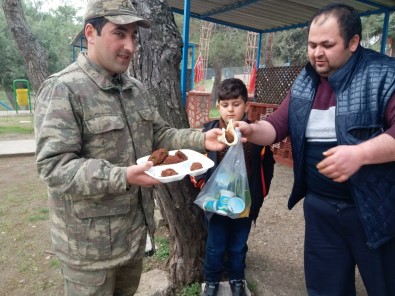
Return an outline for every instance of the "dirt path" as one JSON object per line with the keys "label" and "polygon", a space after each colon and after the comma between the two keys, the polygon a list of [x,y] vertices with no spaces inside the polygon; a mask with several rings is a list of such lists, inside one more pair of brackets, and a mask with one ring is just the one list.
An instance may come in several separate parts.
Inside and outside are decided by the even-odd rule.
{"label": "dirt path", "polygon": [[51,249],[48,224],[49,218],[47,202],[46,189],[44,185],[38,178],[33,156],[0,158],[0,287],[0,295],[14,296],[25,295],[63,295],[63,287],[62,278],[59,271],[59,261],[49,253]]}
{"label": "dirt path", "polygon": [[[47,203],[45,186],[38,178],[33,157],[20,157],[0,158],[0,295],[14,296],[25,295],[63,295],[62,289],[62,279],[59,272],[59,262],[46,251],[51,250],[49,234]],[[292,171],[289,167],[282,165],[276,165],[275,174],[270,193],[263,205],[256,227],[252,229],[249,241],[249,251],[247,257],[247,281],[252,285],[255,296],[299,296],[306,295],[303,272],[303,256],[304,222],[301,202],[290,212],[286,206],[293,179]],[[358,277],[358,295],[366,295]]]}
{"label": "dirt path", "polygon": [[302,204],[298,204],[291,212],[286,208],[288,197],[291,190],[293,178],[292,169],[284,165],[276,164],[275,169],[275,173],[270,190],[269,194],[266,198],[257,221],[256,227],[252,229],[249,239],[249,249],[247,259],[247,277],[248,281],[256,283],[258,295],[270,296],[289,295],[295,296],[302,295],[306,295],[303,272],[303,241],[304,221],[302,209]]}

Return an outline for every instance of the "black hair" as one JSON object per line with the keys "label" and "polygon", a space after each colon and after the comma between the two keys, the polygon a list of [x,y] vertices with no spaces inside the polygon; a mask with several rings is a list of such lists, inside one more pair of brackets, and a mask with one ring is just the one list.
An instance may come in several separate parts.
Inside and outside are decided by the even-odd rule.
{"label": "black hair", "polygon": [[337,20],[339,27],[340,33],[346,48],[351,40],[355,35],[358,35],[361,41],[362,35],[362,28],[361,19],[357,10],[350,6],[345,4],[339,3],[333,3],[325,6],[318,10],[311,18],[308,25],[308,33],[310,30],[311,24],[315,21],[317,17],[324,15],[325,16],[334,16]]}
{"label": "black hair", "polygon": [[98,18],[94,18],[87,20],[86,20],[84,28],[88,23],[90,24],[94,27],[97,32],[98,36],[101,36],[101,32],[104,26],[107,22],[109,22],[106,18],[102,17],[96,17]]}
{"label": "black hair", "polygon": [[241,96],[241,97],[245,103],[248,101],[248,92],[246,86],[242,80],[237,78],[231,78],[223,80],[219,85],[218,88],[218,101],[233,99],[235,99]]}

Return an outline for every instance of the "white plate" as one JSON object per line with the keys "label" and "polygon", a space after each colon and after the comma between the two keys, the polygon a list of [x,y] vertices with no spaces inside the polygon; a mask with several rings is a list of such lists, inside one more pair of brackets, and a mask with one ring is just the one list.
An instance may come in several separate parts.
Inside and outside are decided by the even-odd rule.
{"label": "white plate", "polygon": [[[210,168],[214,166],[214,162],[210,159],[202,154],[190,149],[179,149],[189,158],[182,162],[176,164],[168,165],[160,165],[154,166],[146,172],[147,174],[163,183],[178,181],[184,178],[187,174],[193,176],[200,175],[204,173]],[[162,171],[169,168],[173,169],[179,174],[172,176],[164,177],[160,176]],[[191,171],[190,168],[193,162],[199,162],[202,164],[202,168],[198,170]],[[137,160],[137,164],[142,164],[148,161],[149,156],[145,156]],[[169,155],[173,155],[179,150],[173,150],[169,151]]]}

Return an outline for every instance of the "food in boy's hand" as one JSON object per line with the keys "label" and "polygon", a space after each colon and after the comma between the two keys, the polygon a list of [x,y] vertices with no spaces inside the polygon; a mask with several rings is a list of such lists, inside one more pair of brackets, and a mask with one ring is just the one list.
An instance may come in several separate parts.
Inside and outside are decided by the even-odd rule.
{"label": "food in boy's hand", "polygon": [[168,150],[164,148],[161,148],[155,151],[149,156],[148,161],[152,161],[154,166],[161,164],[166,158],[168,155]]}
{"label": "food in boy's hand", "polygon": [[225,132],[225,137],[228,143],[232,143],[234,140],[234,136],[232,132],[227,130]]}
{"label": "food in boy's hand", "polygon": [[197,170],[203,168],[202,164],[199,162],[193,162],[190,167],[191,172],[192,171]]}
{"label": "food in boy's hand", "polygon": [[170,155],[168,156],[164,159],[164,160],[162,164],[165,165],[167,165],[179,163],[185,161],[183,160],[176,155]]}
{"label": "food in boy's hand", "polygon": [[173,169],[169,168],[164,170],[161,172],[161,177],[165,177],[177,175],[178,173]]}
{"label": "food in boy's hand", "polygon": [[187,160],[188,160],[187,154],[186,156],[182,151],[179,150],[174,154],[184,161]]}
{"label": "food in boy's hand", "polygon": [[232,119],[230,119],[226,128],[222,128],[222,133],[217,139],[218,141],[230,146],[236,144],[238,140],[238,138],[236,135],[236,133],[233,127],[233,123]]}

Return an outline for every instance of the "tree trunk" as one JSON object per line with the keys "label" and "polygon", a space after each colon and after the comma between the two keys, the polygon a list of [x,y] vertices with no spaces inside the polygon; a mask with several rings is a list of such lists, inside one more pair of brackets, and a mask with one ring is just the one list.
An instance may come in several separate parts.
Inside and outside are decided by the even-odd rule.
{"label": "tree trunk", "polygon": [[12,91],[6,91],[6,94],[7,98],[11,105],[13,110],[17,109],[16,108],[15,103],[14,95]]}
{"label": "tree trunk", "polygon": [[[141,46],[130,69],[131,75],[143,82],[151,95],[152,103],[156,105],[161,115],[172,127],[181,128],[188,127],[187,115],[181,100],[180,75],[180,64],[182,57],[182,39],[175,23],[173,15],[168,9],[166,1],[156,0],[134,0],[135,5],[140,14],[151,22],[151,29],[140,29],[140,42]],[[171,249],[170,257],[167,263],[169,278],[174,287],[192,283],[202,279],[203,271],[203,259],[205,248],[204,216],[202,210],[193,204],[198,192],[191,184],[187,176],[183,181],[165,184],[156,187],[155,196],[159,204],[163,216],[169,225]]]}
{"label": "tree trunk", "polygon": [[268,34],[268,37],[266,41],[266,55],[265,66],[268,67],[273,67],[273,44],[274,34],[273,32]]}
{"label": "tree trunk", "polygon": [[18,48],[26,66],[28,76],[33,90],[37,91],[42,83],[49,74],[48,65],[48,51],[45,49],[38,43],[36,38],[30,30],[30,27],[25,19],[20,0],[3,0],[3,8],[6,20]]}
{"label": "tree trunk", "polygon": [[215,77],[212,90],[210,99],[211,105],[212,107],[216,105],[218,97],[218,86],[220,83],[222,79],[222,68],[219,63],[215,63],[214,66],[215,73]]}

